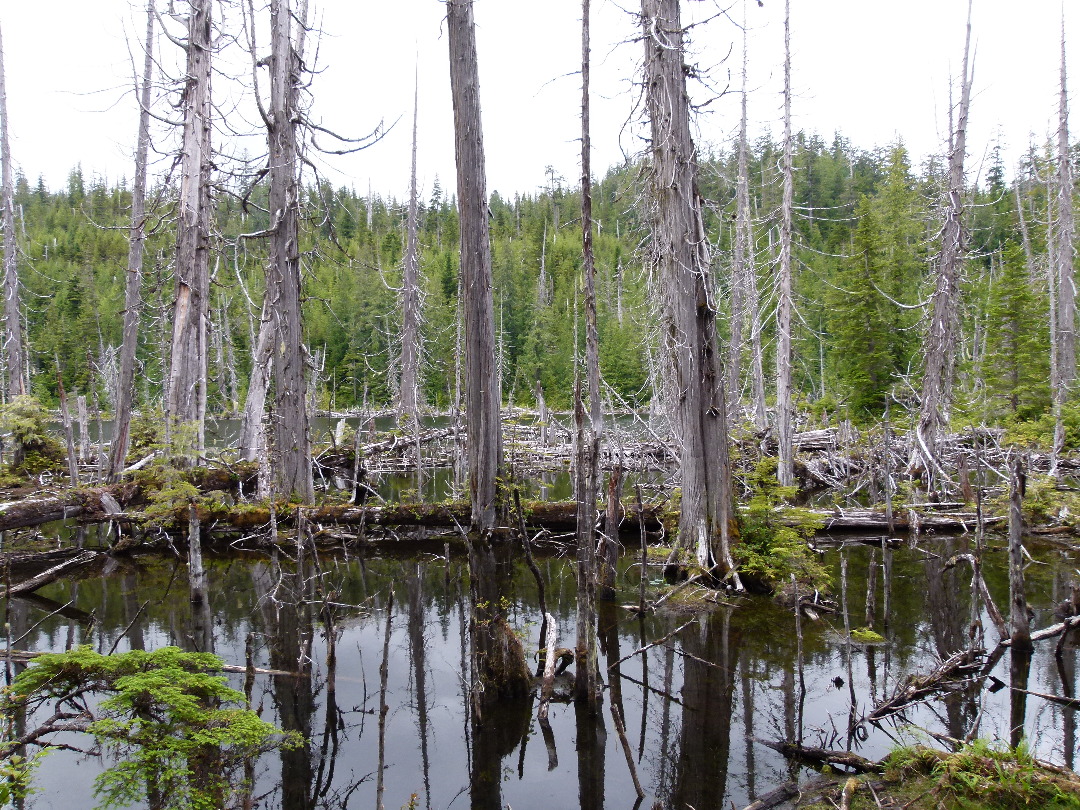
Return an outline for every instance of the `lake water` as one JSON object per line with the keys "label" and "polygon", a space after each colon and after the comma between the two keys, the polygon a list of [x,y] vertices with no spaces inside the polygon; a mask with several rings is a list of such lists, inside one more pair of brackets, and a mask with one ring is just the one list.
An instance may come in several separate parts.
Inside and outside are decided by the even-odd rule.
{"label": "lake water", "polygon": [[[600,719],[577,713],[572,703],[552,703],[549,743],[541,733],[534,700],[504,709],[494,734],[469,723],[467,692],[469,586],[464,555],[356,552],[307,559],[302,577],[291,559],[252,554],[208,555],[214,649],[226,662],[243,665],[249,638],[259,667],[309,671],[308,677],[257,676],[251,700],[267,719],[308,736],[306,749],[263,757],[256,768],[258,808],[375,808],[379,754],[380,667],[389,619],[383,805],[434,808],[633,808],[638,800],[610,709],[620,707],[632,759],[646,796],[640,807],[730,810],[804,772],[750,738],[789,739],[881,757],[899,740],[932,741],[931,735],[965,738],[977,722],[982,737],[1010,739],[1010,692],[968,685],[878,726],[856,722],[911,674],[968,645],[970,567],[944,568],[951,555],[969,550],[970,538],[921,538],[916,548],[883,549],[857,543],[822,547],[840,601],[840,566],[846,560],[849,626],[866,625],[867,572],[875,558],[874,627],[887,641],[873,647],[846,644],[841,613],[803,622],[801,678],[793,612],[764,597],[748,597],[699,615],[669,611],[641,618],[617,605],[604,605],[599,618],[604,695]],[[20,599],[12,600],[11,624],[20,649],[57,650],[84,643],[101,650],[189,645],[193,634],[184,558],[144,555],[111,561],[106,569],[74,583],[56,583],[39,594],[95,615],[93,628]],[[31,807],[69,810],[92,807],[91,786],[102,762],[63,751],[44,758]],[[1033,544],[1027,585],[1036,628],[1051,624],[1053,606],[1068,595],[1067,580],[1076,576],[1077,553]],[[1035,755],[1059,764],[1074,765],[1076,712],[1032,696],[1026,703],[1024,730]],[[540,559],[550,610],[558,619],[561,646],[572,646],[575,584],[572,553]],[[520,635],[534,669],[540,619],[534,579],[521,565],[505,590],[509,621]],[[1076,648],[1066,645],[1057,659],[1054,640],[1040,643],[1030,667],[1030,691],[1075,695]],[[1005,555],[996,539],[986,557],[987,581],[998,605],[1007,610]],[[624,559],[619,576],[619,603],[636,603],[639,568]],[[681,627],[669,642],[609,665]],[[1008,684],[1010,659],[1006,653],[993,674]],[[322,597],[332,601],[333,630],[328,632]],[[327,663],[331,635],[337,664]],[[987,640],[997,635],[984,614]]]}

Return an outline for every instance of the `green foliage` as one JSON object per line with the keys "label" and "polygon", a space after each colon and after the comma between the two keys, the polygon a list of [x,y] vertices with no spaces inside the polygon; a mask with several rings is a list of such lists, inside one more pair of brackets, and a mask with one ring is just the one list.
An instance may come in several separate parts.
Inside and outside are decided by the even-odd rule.
{"label": "green foliage", "polygon": [[159,807],[210,810],[228,805],[229,795],[240,787],[231,780],[244,760],[276,748],[298,744],[294,735],[284,735],[245,706],[244,696],[226,685],[220,658],[211,654],[185,652],[174,647],[104,656],[85,646],[63,653],[40,655],[29,668],[20,673],[3,700],[9,712],[20,706],[32,706],[76,692],[105,694],[87,731],[117,761],[95,781],[95,794],[102,809],[144,803]]}
{"label": "green foliage", "polygon": [[734,552],[740,571],[759,579],[772,589],[789,581],[792,574],[802,583],[819,590],[824,590],[830,581],[827,572],[806,542],[822,525],[820,518],[798,509],[781,507],[785,501],[795,494],[794,488],[781,487],[776,480],[777,460],[772,456],[759,461],[749,481],[753,494],[740,520],[740,541],[735,547]]}
{"label": "green foliage", "polygon": [[999,810],[1020,810],[1024,808],[1080,808],[1080,783],[1067,779],[1040,766],[1023,744],[1014,749],[997,747],[980,738],[952,755],[921,747],[902,748],[893,752],[886,761],[886,776],[894,780],[920,775],[930,775],[933,785],[934,806],[965,808],[995,808]]}
{"label": "green foliage", "polygon": [[47,432],[47,426],[50,415],[36,398],[28,395],[21,395],[0,406],[0,432],[10,434],[13,445],[13,455],[12,470],[18,474],[31,475],[50,469],[58,468],[65,455],[58,440]]}
{"label": "green foliage", "polygon": [[[1005,419],[1006,431],[1004,439],[1007,444],[1046,450],[1052,447],[1055,428],[1055,420],[1052,411],[1047,411],[1035,418],[1027,420],[1013,419]],[[1075,450],[1080,448],[1080,403],[1062,405],[1062,419],[1065,437],[1063,446],[1067,450]]]}

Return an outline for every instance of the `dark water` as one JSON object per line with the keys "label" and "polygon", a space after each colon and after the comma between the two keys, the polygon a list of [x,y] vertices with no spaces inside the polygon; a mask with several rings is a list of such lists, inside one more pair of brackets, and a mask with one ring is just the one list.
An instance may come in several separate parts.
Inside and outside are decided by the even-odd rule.
{"label": "dark water", "polygon": [[[925,670],[968,643],[970,569],[963,564],[946,572],[945,560],[968,549],[968,538],[922,540],[918,548],[887,550],[856,544],[825,551],[839,602],[841,558],[848,566],[847,603],[851,627],[866,625],[866,576],[872,553],[876,564],[874,626],[887,641],[871,647],[845,644],[842,614],[803,621],[801,680],[793,614],[765,598],[746,598],[735,608],[720,606],[703,615],[669,612],[640,619],[620,607],[606,606],[600,615],[601,665],[606,686],[601,719],[579,716],[572,704],[551,704],[552,747],[545,746],[532,701],[503,710],[493,731],[477,732],[466,713],[469,589],[464,558],[426,554],[416,558],[361,556],[308,558],[300,575],[293,560],[250,556],[208,558],[215,651],[229,663],[243,664],[248,637],[254,642],[257,666],[293,670],[308,666],[311,677],[258,677],[252,700],[267,719],[308,735],[308,747],[296,753],[266,755],[257,766],[259,806],[268,808],[375,807],[379,748],[380,665],[389,612],[383,805],[397,809],[414,795],[421,808],[632,808],[637,799],[611,713],[614,704],[625,718],[627,741],[646,797],[641,807],[739,808],[797,773],[780,755],[747,738],[790,739],[882,757],[896,741],[931,741],[933,733],[963,739],[977,721],[982,737],[1010,739],[1010,690],[961,689],[882,726],[852,725],[912,672]],[[54,651],[85,642],[107,652],[128,627],[118,649],[188,646],[193,632],[184,561],[142,555],[80,582],[53,585],[41,594],[96,615],[93,630],[20,600],[12,600],[13,637],[35,624],[19,647]],[[89,787],[102,766],[99,760],[56,752],[42,763],[32,807],[74,810],[94,806]],[[1022,724],[1034,754],[1057,763],[1074,765],[1076,712],[1030,697]],[[1067,579],[1076,576],[1076,553],[1034,546],[1027,582],[1037,628],[1053,623],[1052,606],[1067,595]],[[550,609],[558,619],[561,646],[572,646],[575,589],[572,559],[541,559]],[[1052,640],[1037,647],[1027,688],[1053,694],[1075,694],[1076,650],[1068,645],[1057,660]],[[505,592],[510,624],[520,632],[533,667],[539,629],[535,582],[522,566]],[[999,606],[1008,606],[1003,550],[988,552],[988,584]],[[623,562],[619,602],[635,602],[639,570]],[[685,625],[672,639],[609,669],[610,664]],[[333,601],[334,630],[329,634],[320,597]],[[993,673],[1008,683],[1009,656],[1005,655]],[[333,637],[337,667],[328,667],[328,634]],[[984,615],[988,641],[997,635]]]}

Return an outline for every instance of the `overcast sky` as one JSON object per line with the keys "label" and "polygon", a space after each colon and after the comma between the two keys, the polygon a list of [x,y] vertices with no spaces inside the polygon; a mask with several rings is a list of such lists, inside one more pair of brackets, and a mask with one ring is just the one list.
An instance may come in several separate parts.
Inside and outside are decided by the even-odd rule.
{"label": "overcast sky", "polygon": [[[943,148],[947,130],[950,76],[960,70],[967,3],[962,0],[909,0],[903,4],[854,0],[792,0],[792,37],[795,128],[817,132],[829,141],[837,130],[862,149],[884,146],[902,136],[917,161]],[[132,66],[126,37],[141,37],[146,13],[126,0],[54,0],[4,3],[1,12],[13,157],[32,182],[41,174],[50,188],[62,188],[72,167],[81,163],[85,176],[129,177],[138,112],[130,89]],[[452,116],[441,0],[312,0],[321,34],[312,118],[340,133],[360,137],[382,122],[397,124],[381,142],[358,154],[318,161],[334,184],[402,196],[407,188],[415,63],[420,85],[420,182],[426,197],[436,177],[449,193],[454,187]],[[578,182],[580,85],[580,0],[475,0],[489,189],[510,197],[542,188],[550,165],[568,186]],[[1056,125],[1061,3],[1040,1],[975,0],[973,22],[976,63],[968,164],[974,173],[990,147],[999,140],[1011,165],[1033,137],[1040,144]],[[643,131],[635,113],[640,46],[632,13],[609,0],[593,0],[593,164],[596,175],[641,148]],[[749,101],[752,132],[780,131],[783,30],[783,0],[749,1],[751,91]],[[712,84],[692,90],[699,101],[740,80],[742,35],[732,21],[721,17],[693,30],[691,62],[708,69]],[[697,141],[705,148],[728,145],[738,123],[738,94],[732,91],[710,104],[698,123]],[[233,100],[244,67],[234,62],[215,78],[215,92]],[[709,17],[721,8],[714,0],[684,0],[684,16]],[[1080,87],[1080,50],[1069,43],[1067,57]],[[732,0],[731,17],[742,20],[742,0]],[[160,44],[164,63],[174,58],[174,46]],[[256,136],[248,147],[253,155],[261,149]]]}

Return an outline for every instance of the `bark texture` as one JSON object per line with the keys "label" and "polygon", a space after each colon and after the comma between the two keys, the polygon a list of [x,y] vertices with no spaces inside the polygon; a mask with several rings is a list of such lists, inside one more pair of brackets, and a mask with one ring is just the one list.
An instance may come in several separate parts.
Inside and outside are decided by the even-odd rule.
{"label": "bark texture", "polygon": [[696,177],[696,155],[690,132],[690,109],[683,62],[683,34],[678,0],[642,0],[647,108],[651,126],[652,172],[650,194],[652,229],[651,256],[664,306],[664,343],[673,423],[677,437],[682,483],[682,495],[679,531],[683,543],[691,543],[699,562],[709,568],[718,563],[726,569],[734,568],[729,551],[731,516],[730,472],[727,439],[726,403],[716,327],[716,308]]}
{"label": "bark texture", "polygon": [[135,366],[141,308],[142,267],[145,238],[145,211],[148,155],[150,136],[151,79],[154,65],[153,52],[155,11],[153,2],[148,2],[142,83],[139,91],[140,107],[132,197],[123,327],[120,362],[120,374],[117,395],[115,432],[109,458],[108,481],[115,484],[123,470],[129,444],[131,415],[133,403]]}
{"label": "bark texture", "polygon": [[21,316],[20,286],[17,265],[17,249],[15,241],[14,206],[14,180],[9,135],[5,71],[3,61],[3,44],[0,36],[0,210],[0,226],[3,238],[4,288],[4,350],[7,361],[8,398],[13,398],[27,393],[25,374],[25,349]]}
{"label": "bark texture", "polygon": [[203,449],[206,405],[207,325],[209,314],[209,239],[211,200],[211,114],[212,0],[190,0],[188,27],[185,81],[182,103],[184,125],[181,160],[181,185],[179,194],[175,276],[176,280],[167,406],[170,437],[176,441],[178,429],[194,435],[181,435],[182,453],[192,455]]}
{"label": "bark texture", "polygon": [[932,301],[931,321],[924,340],[922,390],[919,419],[911,467],[913,471],[925,471],[928,487],[943,474],[938,456],[938,446],[948,422],[955,362],[957,324],[960,299],[960,273],[964,255],[963,199],[967,125],[971,83],[969,72],[970,2],[964,53],[961,96],[949,158],[948,197],[945,206],[940,248],[936,262],[937,279]]}
{"label": "bark texture", "polygon": [[[267,299],[276,334],[273,361],[275,412],[272,421],[275,461],[272,465],[275,495],[297,498],[306,503],[314,501],[301,314],[301,274],[298,238],[299,200],[297,128],[300,120],[299,97],[301,62],[293,37],[293,15],[290,0],[272,0],[271,12],[270,108],[266,117],[270,162],[270,209],[274,218],[270,241],[270,259],[267,275]],[[300,19],[296,41],[302,41],[304,21]]]}
{"label": "bark texture", "polygon": [[784,40],[785,44],[784,89],[783,185],[780,230],[780,262],[777,313],[776,387],[778,458],[777,478],[781,486],[789,487],[794,484],[792,385],[792,352],[791,339],[792,317],[792,229],[793,207],[793,138],[791,128],[791,92],[790,1],[785,0]]}
{"label": "bark texture", "polygon": [[451,87],[453,99],[461,257],[460,261],[464,311],[466,438],[473,527],[482,531],[494,527],[496,518],[497,486],[502,454],[500,417],[501,385],[496,351],[485,161],[480,107],[478,70],[472,0],[448,0],[446,5]]}

